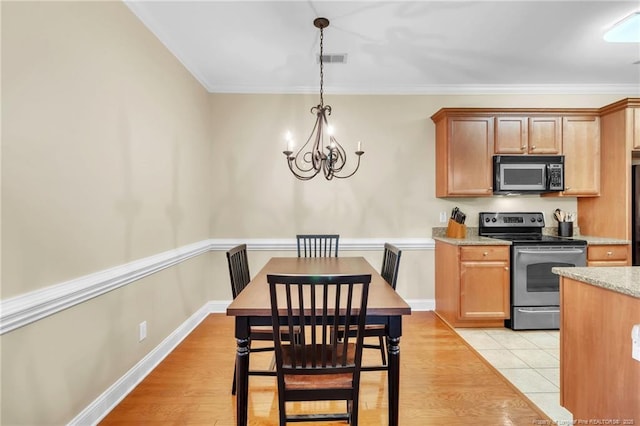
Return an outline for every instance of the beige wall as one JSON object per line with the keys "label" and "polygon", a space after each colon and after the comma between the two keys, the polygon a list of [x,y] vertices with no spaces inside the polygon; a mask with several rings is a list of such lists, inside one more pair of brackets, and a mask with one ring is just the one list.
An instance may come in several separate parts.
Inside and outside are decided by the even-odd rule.
{"label": "beige wall", "polygon": [[[576,198],[542,198],[538,196],[443,199],[435,199],[435,130],[430,116],[442,107],[599,107],[624,97],[619,95],[467,95],[363,96],[325,95],[325,102],[334,108],[329,120],[336,129],[336,137],[348,152],[353,152],[361,140],[364,152],[360,169],[351,179],[327,181],[320,177],[306,183],[295,179],[288,170],[282,150],[286,147],[284,136],[288,129],[294,134],[298,146],[305,141],[313,126],[314,117],[308,110],[318,103],[318,95],[256,95],[213,94],[211,118],[216,132],[212,167],[214,190],[211,228],[213,238],[292,238],[296,233],[315,232],[338,233],[344,238],[430,238],[432,228],[447,225],[439,223],[439,213],[457,206],[467,213],[469,226],[477,226],[479,211],[544,211],[549,225],[553,227],[552,213],[557,207],[571,212],[577,209]],[[397,290],[407,299],[434,299],[433,250],[403,252]],[[380,253],[365,253],[372,264],[378,266]]]}
{"label": "beige wall", "polygon": [[211,223],[213,237],[244,237],[248,238],[291,237],[298,232],[335,232],[346,238],[379,237],[431,237],[431,227],[440,226],[438,213],[458,206],[468,213],[470,225],[477,226],[477,213],[486,209],[537,209],[550,214],[557,207],[575,210],[576,199],[544,199],[537,196],[513,197],[434,199],[435,131],[430,116],[442,107],[599,107],[623,97],[619,95],[559,95],[427,96],[361,96],[325,95],[325,102],[333,106],[333,113],[329,120],[336,128],[337,138],[349,153],[354,151],[358,141],[362,141],[364,153],[360,169],[353,178],[326,182],[322,177],[306,182],[296,180],[288,170],[282,151],[285,147],[284,135],[287,128],[296,136],[298,145],[309,136],[314,120],[308,109],[319,101],[317,95],[252,95],[212,94],[212,121],[216,132],[212,168],[215,185]]}
{"label": "beige wall", "polygon": [[[299,142],[307,137],[314,119],[307,111],[318,102],[317,95],[209,95],[121,2],[2,2],[2,242],[1,297],[6,299],[209,238],[290,238],[301,232],[339,232],[343,238],[429,238],[432,226],[439,226],[438,213],[456,205],[468,213],[471,226],[477,225],[477,213],[482,210],[535,209],[550,213],[554,208],[575,209],[576,199],[549,200],[536,197],[443,200],[434,198],[434,128],[429,116],[443,106],[550,107],[598,107],[625,96],[616,95],[372,96],[324,96],[335,109],[330,121],[336,126],[338,139],[352,152],[360,139],[365,150],[360,171],[349,180],[299,182],[289,174],[283,154],[285,129],[292,130]],[[213,251],[1,336],[2,372],[1,424],[61,424],[69,421],[209,300],[229,300],[230,296],[224,253]],[[408,299],[433,299],[433,251],[405,251],[397,288]],[[250,252],[252,272],[256,272],[271,255],[284,253]],[[137,326],[147,319],[150,336],[140,344],[137,340]],[[379,251],[347,253],[366,256],[376,267],[381,262]]]}
{"label": "beige wall", "polygon": [[[8,2],[2,4],[2,299],[15,296],[205,239],[209,235],[211,130],[208,93],[121,2]],[[204,255],[2,336],[2,424],[63,424],[68,422],[211,298],[211,255]],[[138,344],[138,323],[147,320],[149,337]]]}

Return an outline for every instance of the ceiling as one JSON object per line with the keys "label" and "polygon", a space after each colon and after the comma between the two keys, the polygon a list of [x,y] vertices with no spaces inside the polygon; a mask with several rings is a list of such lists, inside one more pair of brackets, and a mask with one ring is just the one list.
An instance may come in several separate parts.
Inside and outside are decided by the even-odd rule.
{"label": "ceiling", "polygon": [[211,93],[306,93],[319,91],[319,30],[313,26],[313,20],[320,16],[328,18],[331,24],[324,32],[324,54],[347,54],[346,64],[324,64],[324,90],[329,93],[380,94],[476,93],[640,93],[640,64],[640,43],[606,43],[602,36],[608,28],[632,12],[640,9],[640,1],[505,1],[234,1],[147,1],[125,1],[136,15]]}

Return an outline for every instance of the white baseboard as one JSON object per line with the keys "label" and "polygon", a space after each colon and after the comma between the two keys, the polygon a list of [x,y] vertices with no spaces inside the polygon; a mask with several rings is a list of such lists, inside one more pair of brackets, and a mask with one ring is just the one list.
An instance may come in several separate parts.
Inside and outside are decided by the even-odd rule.
{"label": "white baseboard", "polygon": [[411,307],[412,311],[435,311],[435,299],[406,299],[406,301]]}
{"label": "white baseboard", "polygon": [[[68,425],[73,426],[79,426],[96,425],[114,408],[158,365],[174,350],[177,345],[181,342],[211,313],[225,313],[227,307],[231,301],[211,301],[206,304],[189,318],[147,355],[75,417]],[[406,301],[414,311],[428,311],[435,309],[435,299],[414,299]]]}
{"label": "white baseboard", "polygon": [[85,426],[90,425],[95,425],[100,421],[114,408],[158,365],[172,352],[175,347],[191,333],[207,316],[214,309],[220,309],[214,301],[206,304],[189,318],[142,359],[123,376],[118,380],[73,419],[69,423],[69,425]]}

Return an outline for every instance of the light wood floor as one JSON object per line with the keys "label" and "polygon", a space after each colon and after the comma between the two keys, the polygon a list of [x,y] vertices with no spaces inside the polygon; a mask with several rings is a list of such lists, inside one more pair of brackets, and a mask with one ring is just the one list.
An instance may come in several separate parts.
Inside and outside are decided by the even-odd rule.
{"label": "light wood floor", "polygon": [[[551,424],[550,420],[522,394],[514,388],[432,312],[415,312],[403,319],[403,336],[401,340],[400,425],[406,426],[443,425],[518,425]],[[204,320],[161,364],[102,421],[102,425],[141,425],[145,424],[202,425],[235,425],[235,397],[230,393],[235,355],[235,341],[233,337],[233,319],[221,314],[213,314]],[[360,420],[362,425],[387,425],[386,372],[363,372],[361,386]],[[250,376],[249,425],[276,425],[278,417],[277,393],[274,378]],[[313,409],[343,409],[343,403],[297,403],[293,408],[298,411]],[[253,353],[251,358],[252,368],[266,368],[271,360],[271,353]],[[365,362],[379,363],[379,352],[367,350]],[[346,423],[316,422],[317,425],[345,425]]]}

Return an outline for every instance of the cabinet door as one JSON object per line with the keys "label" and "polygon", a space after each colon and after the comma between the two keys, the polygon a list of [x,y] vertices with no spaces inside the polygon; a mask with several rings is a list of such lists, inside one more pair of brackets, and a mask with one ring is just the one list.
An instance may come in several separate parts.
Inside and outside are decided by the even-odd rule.
{"label": "cabinet door", "polygon": [[600,132],[599,117],[589,116],[577,116],[573,117],[564,117],[562,126],[563,134],[563,153],[565,157],[565,190],[562,195],[575,196],[597,196],[600,192]]}
{"label": "cabinet door", "polygon": [[528,152],[532,154],[561,154],[563,149],[562,140],[562,134],[561,121],[560,117],[529,117],[529,135]]}
{"label": "cabinet door", "polygon": [[509,270],[508,261],[467,261],[461,262],[460,275],[460,319],[508,319],[510,315]]}
{"label": "cabinet door", "polygon": [[527,117],[496,117],[495,144],[495,154],[526,154],[528,147],[528,121]]}
{"label": "cabinet door", "polygon": [[447,188],[447,196],[492,196],[492,163],[494,132],[494,117],[450,117],[449,120]]}

